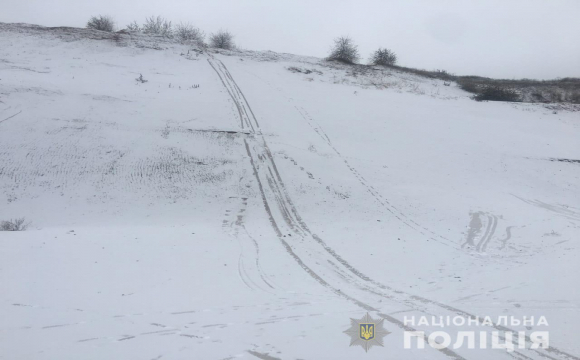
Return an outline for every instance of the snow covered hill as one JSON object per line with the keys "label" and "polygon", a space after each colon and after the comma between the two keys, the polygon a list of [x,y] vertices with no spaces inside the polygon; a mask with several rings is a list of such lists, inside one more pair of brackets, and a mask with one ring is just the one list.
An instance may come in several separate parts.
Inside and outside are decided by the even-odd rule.
{"label": "snow covered hill", "polygon": [[[0,359],[376,359],[580,359],[576,325],[580,320],[579,257],[580,221],[580,113],[536,104],[476,102],[455,85],[392,70],[330,63],[320,59],[268,52],[202,50],[139,34],[113,34],[74,28],[49,28],[20,24],[0,24],[0,220],[24,217],[32,223],[27,231],[0,233]],[[491,317],[495,324],[445,327],[455,341],[461,332],[549,331],[550,348],[530,349],[531,339],[515,350],[447,348],[404,349],[404,331],[441,332],[441,326],[405,322],[411,317]],[[346,330],[366,313],[384,320],[384,345],[367,351],[351,346]],[[549,325],[500,324],[498,318],[532,318],[545,317]]]}

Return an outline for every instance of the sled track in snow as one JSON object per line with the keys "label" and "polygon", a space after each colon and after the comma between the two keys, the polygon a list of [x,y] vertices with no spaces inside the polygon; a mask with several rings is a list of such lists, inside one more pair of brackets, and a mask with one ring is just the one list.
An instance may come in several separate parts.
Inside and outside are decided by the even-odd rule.
{"label": "sled track in snow", "polygon": [[[322,286],[366,311],[373,311],[392,324],[405,331],[417,331],[392,316],[382,313],[370,303],[378,303],[385,298],[408,307],[413,310],[429,314],[459,315],[467,318],[476,319],[476,315],[464,311],[457,308],[398,290],[371,279],[351,265],[331,248],[318,236],[312,233],[301,217],[287,191],[265,139],[261,133],[259,124],[246,98],[224,64],[210,54],[207,60],[222,82],[237,108],[242,129],[248,129],[251,133],[243,142],[254,173],[266,212],[272,227],[285,250],[306,273]],[[519,359],[530,359],[539,358],[556,360],[560,359],[580,360],[580,358],[552,347],[548,349],[527,349],[522,351],[504,352],[504,356]],[[453,359],[466,359],[451,349],[443,348],[438,351]],[[493,328],[500,331],[509,332],[517,335],[516,331],[494,323]],[[337,151],[326,134],[316,131],[320,136]],[[382,199],[374,189],[364,183],[375,198]],[[350,169],[361,182],[365,180],[346,162]],[[328,263],[332,265],[332,272],[318,263]],[[297,235],[286,238],[283,234],[291,234]],[[417,224],[409,218],[410,223]],[[358,300],[363,296],[365,301]],[[531,343],[529,336],[526,340]],[[341,291],[346,286],[347,290]]]}

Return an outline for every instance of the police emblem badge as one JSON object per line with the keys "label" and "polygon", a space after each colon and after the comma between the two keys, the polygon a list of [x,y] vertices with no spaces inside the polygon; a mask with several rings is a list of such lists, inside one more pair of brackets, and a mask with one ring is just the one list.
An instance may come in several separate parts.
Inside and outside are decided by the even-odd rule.
{"label": "police emblem badge", "polygon": [[343,333],[348,334],[351,338],[350,346],[361,346],[366,352],[373,346],[383,346],[383,337],[391,333],[383,327],[384,319],[377,320],[373,319],[368,313],[360,319],[351,319],[351,327]]}

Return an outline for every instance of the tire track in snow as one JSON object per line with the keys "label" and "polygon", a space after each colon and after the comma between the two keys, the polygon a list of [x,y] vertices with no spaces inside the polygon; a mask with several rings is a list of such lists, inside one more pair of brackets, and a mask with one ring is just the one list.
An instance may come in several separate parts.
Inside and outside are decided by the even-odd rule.
{"label": "tire track in snow", "polygon": [[[470,213],[471,219],[465,241],[461,246],[461,249],[468,245],[475,248],[476,252],[485,252],[495,233],[498,221],[498,217],[494,215],[479,211],[474,213]],[[481,231],[483,225],[481,217],[485,215],[486,219],[486,228],[484,234],[480,238],[476,245],[475,243],[475,239]]]}
{"label": "tire track in snow", "polygon": [[22,114],[22,110],[19,111],[19,112],[2,120],[0,120],[0,123],[4,122],[20,114],[21,112]]}
{"label": "tire track in snow", "polygon": [[244,129],[244,125],[245,121],[249,128],[249,124],[247,123],[247,119],[242,116],[242,113],[239,105],[237,101],[235,101],[234,96],[231,91],[229,86],[228,86],[222,77],[220,73],[214,66],[214,65],[208,58],[208,62],[210,65],[218,75],[224,87],[228,92],[231,98],[234,99],[234,103],[238,111],[240,118],[242,131]]}
{"label": "tire track in snow", "polygon": [[[297,235],[304,239],[303,233],[310,233],[300,226],[304,224],[283,186],[283,182],[277,183],[282,180],[271,153],[263,136],[255,133],[250,139],[256,140],[254,146],[250,146],[248,139],[244,139],[244,143],[262,199],[263,204],[272,227],[285,250],[302,269],[312,278],[322,286],[366,311],[380,312],[376,308],[348,294],[330,283],[302,259],[296,252],[293,247],[284,237],[284,224]],[[401,329],[408,331],[415,331],[401,321],[386,314],[382,314],[381,316]],[[439,349],[437,350],[454,359],[465,359],[449,349]],[[216,68],[227,71],[224,66],[211,66],[217,72]],[[244,99],[236,96],[231,98],[236,102]],[[240,116],[249,117],[247,112],[242,111]],[[277,204],[277,211],[271,204],[272,200]],[[207,62],[219,61],[210,57]],[[276,221],[276,217],[281,217],[283,222]],[[348,264],[341,257],[341,264]],[[242,122],[250,121],[252,118],[246,118]],[[224,75],[219,78],[229,78]],[[355,282],[350,277],[349,282]],[[239,109],[246,109],[240,105]],[[343,272],[348,278],[349,274]]]}
{"label": "tire track in snow", "polygon": [[513,194],[511,195],[524,202],[530,205],[545,209],[545,210],[553,212],[559,215],[575,221],[580,221],[580,214],[576,208],[561,204],[552,204],[546,203],[536,199],[532,200],[526,199]]}
{"label": "tire track in snow", "polygon": [[481,237],[476,246],[476,250],[479,251],[481,251],[482,244],[485,243],[485,242],[490,234],[490,231],[492,227],[493,222],[493,218],[489,215],[485,215],[487,216],[487,223],[485,232],[483,236]]}
{"label": "tire track in snow", "polygon": [[[210,54],[207,60],[220,78],[233,81],[231,87],[236,89],[236,97],[230,92],[234,102],[243,101],[247,106],[236,105],[241,111],[242,123],[255,124],[249,137],[243,141],[257,182],[263,204],[272,227],[285,250],[304,271],[317,282],[337,295],[353,303],[366,311],[373,311],[394,325],[405,331],[416,331],[401,321],[387,314],[382,313],[374,307],[346,293],[331,283],[333,279],[325,278],[317,272],[324,273],[324,268],[313,269],[319,263],[314,259],[314,265],[310,265],[305,262],[316,254],[324,256],[324,253],[316,252],[301,246],[294,246],[285,239],[283,230],[286,226],[303,240],[312,239],[345,268],[338,272],[346,276],[341,281],[365,291],[368,298],[377,296],[389,299],[408,306],[414,310],[425,312],[424,306],[436,307],[455,314],[483,321],[474,315],[459,309],[422,297],[413,295],[397,290],[373,280],[352,266],[331,248],[319,237],[311,232],[294,205],[286,189],[271,152],[262,134],[254,132],[259,126],[254,114],[242,92],[223,63],[215,58]],[[544,352],[552,353],[566,359],[580,360],[580,359],[555,348],[547,349],[532,349],[541,356],[553,359]],[[449,357],[456,359],[465,359],[460,355],[447,348],[437,350]],[[517,332],[497,324],[492,324],[494,329],[517,334]],[[343,158],[346,164],[361,181],[367,181]],[[369,192],[377,194],[378,200],[383,198],[368,185]],[[508,356],[524,355],[517,351],[513,353],[504,353]],[[306,252],[306,258],[299,256],[298,251]],[[327,135],[316,132],[330,142]],[[277,210],[271,204],[272,200],[278,205]],[[251,116],[247,113],[246,108],[251,110]],[[248,140],[253,140],[251,147]],[[215,67],[212,62],[220,65]],[[528,336],[527,341],[532,343]],[[281,217],[283,221],[276,220]],[[394,210],[399,210],[391,205]],[[218,72],[222,72],[223,78]],[[429,334],[425,334],[426,340]]]}
{"label": "tire track in snow", "polygon": [[[364,310],[369,311],[373,311],[383,318],[405,331],[417,331],[406,325],[401,321],[389,315],[379,312],[379,310],[347,294],[340,289],[336,288],[319,275],[300,258],[293,249],[291,245],[284,239],[283,234],[278,224],[275,219],[270,206],[262,183],[249,145],[245,139],[246,149],[256,177],[261,195],[262,195],[263,203],[273,228],[286,251],[298,264],[303,270],[321,285],[341,297],[353,303]],[[449,357],[459,360],[464,358],[448,348],[436,349]],[[425,341],[428,341],[428,335],[424,335]],[[381,293],[381,297],[384,297]]]}
{"label": "tire track in snow", "polygon": [[[353,168],[332,143],[330,139],[319,124],[312,119],[305,109],[294,106],[297,110],[310,126],[335,152],[340,157],[355,176],[367,189],[382,206],[386,204],[396,211],[400,211],[378,193],[371,185],[367,185],[365,180],[355,168]],[[358,276],[371,282],[380,288],[391,290],[399,294],[405,294],[423,303],[435,305],[459,315],[465,316],[472,319],[478,319],[476,315],[464,311],[420,296],[411,295],[401,291],[393,289],[389,287],[370,279],[353,268],[349,269]],[[489,243],[497,226],[497,217],[493,215],[489,218],[487,231],[479,245],[481,251],[484,251]],[[550,347],[544,351],[540,349],[534,349],[534,351],[543,357],[554,359],[544,353],[547,352],[560,356],[565,359],[580,360],[580,358],[562,351],[554,347]],[[447,242],[443,242],[432,237],[430,239],[449,246],[456,247],[452,244],[447,243],[449,239],[430,230],[420,225],[410,218],[410,222],[418,226],[424,230]],[[514,336],[518,335],[516,331],[497,324],[493,324],[493,329],[509,332]],[[395,215],[395,217],[410,227],[415,228],[401,218],[401,217],[408,218],[405,214],[399,212],[399,216],[387,207],[388,210]],[[508,235],[507,240],[512,236],[509,232],[509,228],[507,228]],[[527,358],[525,355],[516,352],[517,354]],[[422,235],[427,235],[423,232],[417,229]],[[525,339],[531,343],[529,336]],[[491,229],[489,224],[493,222]],[[311,123],[314,122],[316,126]]]}
{"label": "tire track in snow", "polygon": [[515,227],[513,226],[509,226],[505,228],[506,234],[505,238],[500,240],[501,241],[501,245],[500,250],[503,250],[506,246],[508,241],[511,237],[511,228]]}
{"label": "tire track in snow", "polygon": [[[397,290],[371,279],[354,268],[331,249],[326,247],[322,239],[318,238],[323,247],[342,264],[353,273],[362,279],[370,282],[381,289],[391,291],[397,294],[403,294],[407,296],[411,299],[426,304],[434,305],[458,315],[482,322],[476,315],[467,312],[420,296],[413,295]],[[357,178],[382,205],[389,204],[394,210],[398,211],[398,209],[390,204],[387,200],[382,198],[372,186],[366,184],[366,180],[356,171],[332,144],[329,137],[322,129],[318,123],[316,128],[309,121],[314,121],[307,113],[303,114],[298,107],[295,107],[316,133],[320,135],[345,163]],[[486,234],[482,238],[478,246],[484,245],[482,252],[491,239],[497,225],[497,216],[488,216],[489,219]],[[542,357],[555,359],[546,355],[545,352],[553,353],[565,359],[580,360],[579,358],[553,347],[544,350],[540,349],[532,349]],[[511,332],[513,337],[518,335],[516,331],[494,323],[492,327],[497,330]],[[448,239],[429,230],[410,219],[410,222],[416,224],[423,229],[447,241]],[[408,299],[402,301],[407,304],[411,303],[414,309],[420,310],[413,302]],[[396,218],[412,228],[414,227],[410,225],[395,214]],[[449,246],[454,246],[430,237],[430,239]],[[516,351],[515,354],[522,356],[527,359],[526,356]],[[531,344],[531,339],[527,335],[526,340]],[[423,232],[417,229],[421,234],[427,235]],[[401,216],[406,217],[404,213],[400,213]],[[382,203],[381,199],[385,200]],[[513,356],[514,354],[507,354]]]}
{"label": "tire track in snow", "polygon": [[[366,189],[376,201],[384,207],[400,221],[407,226],[425,236],[430,236],[429,239],[452,247],[458,247],[447,238],[434,232],[426,227],[421,225],[412,219],[392,204],[384,197],[371,185],[367,181],[348,161],[333,144],[329,137],[319,124],[307,113],[305,109],[297,106],[295,108],[301,116],[308,124],[337,155],[345,164],[349,170]],[[434,236],[427,235],[426,232],[427,232]]]}
{"label": "tire track in snow", "polygon": [[490,232],[487,238],[483,243],[480,249],[481,252],[485,252],[487,247],[491,240],[494,234],[497,227],[498,218],[494,215],[491,215],[490,218],[492,225]]}
{"label": "tire track in snow", "polygon": [[[240,248],[240,253],[238,257],[238,274],[242,282],[252,291],[257,290],[272,293],[275,288],[268,279],[260,264],[260,250],[258,242],[250,235],[245,226],[245,213],[247,205],[247,198],[242,196],[240,206],[235,216],[235,220],[224,220],[222,224],[222,228],[231,236],[237,240]],[[226,210],[226,219],[234,214],[230,210]]]}

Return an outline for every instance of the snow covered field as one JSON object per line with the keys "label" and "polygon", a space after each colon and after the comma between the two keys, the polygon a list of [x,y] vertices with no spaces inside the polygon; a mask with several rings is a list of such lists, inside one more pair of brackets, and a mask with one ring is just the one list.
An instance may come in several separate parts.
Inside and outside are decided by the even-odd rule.
{"label": "snow covered field", "polygon": [[[549,109],[538,104],[476,102],[454,85],[384,69],[354,68],[313,58],[267,52],[205,52],[141,35],[110,35],[88,30],[0,24],[0,221],[23,216],[32,223],[26,232],[0,232],[0,358],[5,359],[514,359],[579,359],[580,274],[580,163],[567,161],[580,159],[580,112]],[[458,331],[549,331],[550,348],[538,349],[506,349],[403,348],[404,331],[441,331],[442,327],[404,324],[405,317],[472,317],[492,317],[493,326],[448,326],[454,340]],[[350,320],[367,314],[384,319],[384,346],[365,351],[348,345]],[[545,316],[550,326],[505,326],[495,320]]]}

